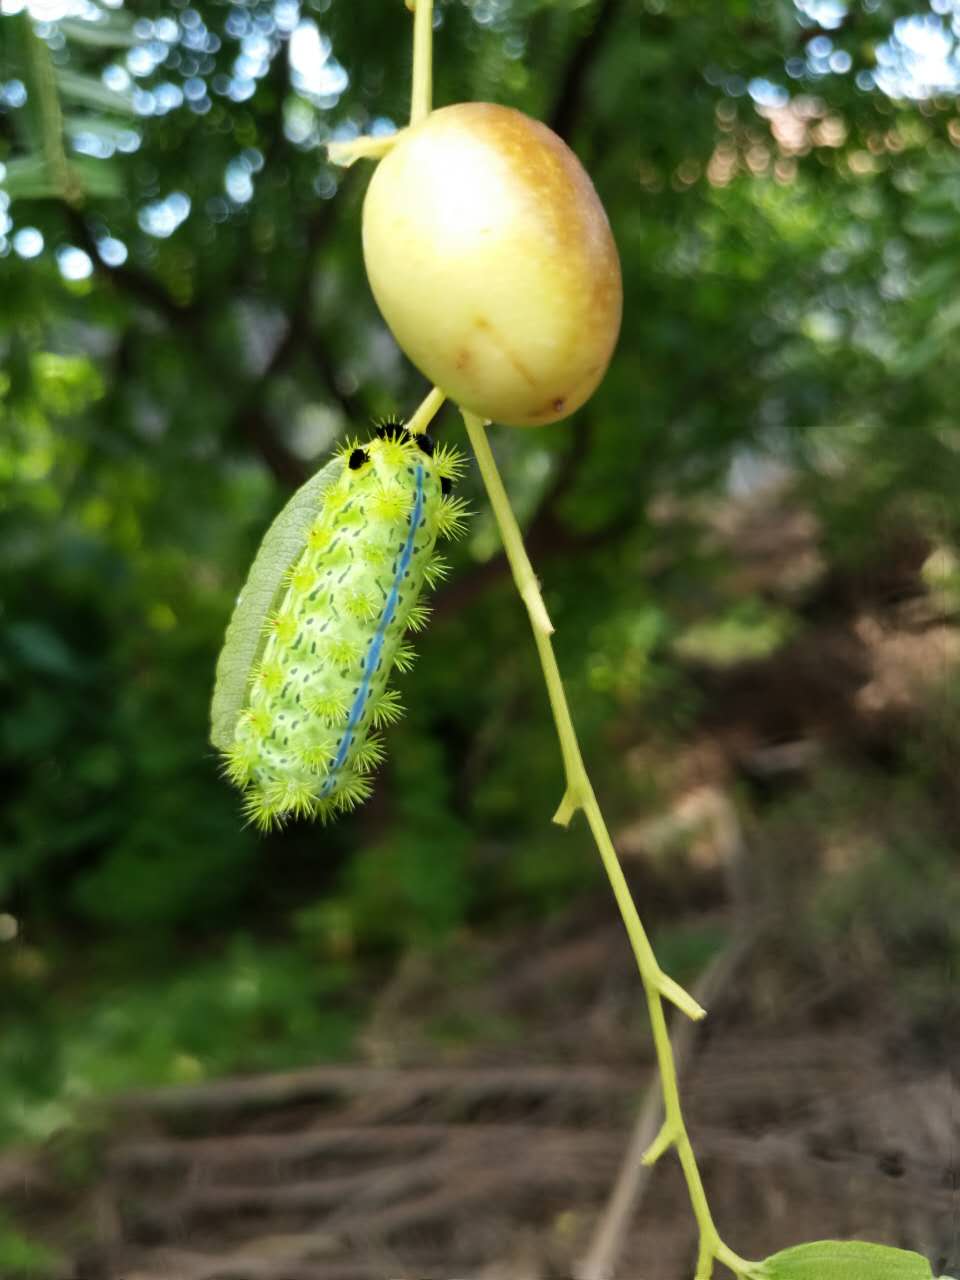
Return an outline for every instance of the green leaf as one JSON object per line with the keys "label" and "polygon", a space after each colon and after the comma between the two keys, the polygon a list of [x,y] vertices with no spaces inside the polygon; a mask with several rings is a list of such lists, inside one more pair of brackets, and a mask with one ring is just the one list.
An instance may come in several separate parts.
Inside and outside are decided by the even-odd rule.
{"label": "green leaf", "polygon": [[[7,192],[11,200],[24,199],[61,199],[63,192],[60,180],[42,154],[15,158],[7,163],[0,179],[0,187]],[[123,195],[124,189],[120,168],[112,161],[78,158],[70,161],[69,170],[71,181],[87,195],[110,198]]]}
{"label": "green leaf", "polygon": [[63,145],[61,108],[56,86],[56,76],[48,45],[37,35],[29,15],[25,12],[17,17],[16,33],[22,53],[23,67],[27,90],[27,101],[23,117],[28,143],[42,153],[50,182],[56,185],[56,195],[72,200],[77,194],[71,183],[71,178]]}
{"label": "green leaf", "polygon": [[59,28],[66,37],[73,42],[89,46],[111,48],[129,47],[137,42],[132,22],[125,14],[116,13],[103,20],[97,21],[73,20],[61,20],[58,24]]}
{"label": "green leaf", "polygon": [[85,195],[99,197],[112,198],[124,195],[125,189],[121,165],[113,160],[86,158],[74,158],[70,164],[71,170]]}
{"label": "green leaf", "polygon": [[960,262],[956,257],[946,256],[936,260],[918,274],[916,281],[916,295],[936,299],[945,295],[950,297],[954,293],[960,274]]}
{"label": "green leaf", "polygon": [[41,1280],[63,1274],[64,1263],[60,1255],[37,1241],[24,1235],[4,1213],[0,1217],[0,1274],[12,1277],[20,1277],[24,1280]]}
{"label": "green leaf", "polygon": [[119,120],[112,116],[97,115],[84,111],[76,114],[65,114],[63,121],[65,134],[72,139],[83,134],[93,134],[107,142],[115,145],[136,130],[125,120]]}
{"label": "green leaf", "polygon": [[43,676],[74,678],[78,672],[78,663],[75,655],[59,634],[43,623],[30,620],[24,620],[10,624],[7,631],[8,644],[24,668],[34,671]]}
{"label": "green leaf", "polygon": [[943,212],[916,212],[906,217],[904,221],[904,227],[907,232],[920,238],[942,239],[949,243],[956,230],[957,218],[955,211],[951,210]]}
{"label": "green leaf", "polygon": [[858,1241],[820,1241],[790,1248],[767,1258],[764,1264],[768,1280],[933,1280],[931,1266],[927,1260],[916,1253]]}
{"label": "green leaf", "polygon": [[272,523],[261,544],[235,606],[217,665],[215,686],[211,706],[211,742],[223,751],[232,745],[237,719],[245,701],[248,678],[261,646],[265,620],[281,589],[283,575],[303,549],[307,535],[327,488],[336,482],[344,467],[340,457],[333,459],[311,477],[293,496]]}
{"label": "green leaf", "polygon": [[11,160],[6,163],[0,184],[12,200],[17,199],[35,199],[58,198],[60,194],[60,185],[43,155],[32,155]]}
{"label": "green leaf", "polygon": [[90,76],[57,68],[55,75],[56,88],[63,98],[95,110],[124,115],[135,115],[132,95],[117,92],[106,88],[100,81]]}

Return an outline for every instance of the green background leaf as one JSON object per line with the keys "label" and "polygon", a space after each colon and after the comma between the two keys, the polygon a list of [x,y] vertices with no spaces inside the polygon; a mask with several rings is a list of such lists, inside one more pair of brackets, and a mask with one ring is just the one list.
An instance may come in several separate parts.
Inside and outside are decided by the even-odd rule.
{"label": "green background leaf", "polygon": [[819,1241],[796,1246],[775,1254],[764,1261],[770,1280],[933,1280],[929,1262],[919,1254],[869,1243],[856,1241]]}

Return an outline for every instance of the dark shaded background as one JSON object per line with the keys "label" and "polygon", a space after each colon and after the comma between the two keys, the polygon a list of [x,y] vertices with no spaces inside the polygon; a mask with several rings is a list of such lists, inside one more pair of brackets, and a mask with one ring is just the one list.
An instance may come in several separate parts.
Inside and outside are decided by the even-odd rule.
{"label": "dark shaded background", "polygon": [[[60,6],[0,16],[0,787],[0,1138],[3,1142],[0,1274],[221,1276],[213,1261],[239,1249],[229,1275],[449,1274],[500,1260],[512,1275],[571,1274],[615,1176],[650,1057],[637,981],[584,826],[550,827],[562,779],[535,654],[474,473],[462,485],[477,511],[403,693],[407,707],[371,803],[333,828],[296,826],[262,840],[246,829],[205,737],[213,666],[233,598],[270,517],[341,436],[385,412],[410,412],[426,389],[382,327],[363,276],[358,223],[368,169],[332,170],[324,141],[401,122],[407,109],[409,16],[400,0],[174,4]],[[497,430],[493,440],[541,574],[586,758],[664,964],[689,984],[720,962],[709,1030],[687,1053],[691,1117],[725,1238],[755,1256],[811,1235],[856,1234],[927,1251],[937,1269],[956,1268],[958,879],[957,702],[960,450],[955,351],[960,322],[960,10],[954,1],[446,0],[438,5],[436,101],[504,101],[549,121],[582,156],[607,207],[622,256],[627,304],[621,345],[605,384],[573,420],[537,431]],[[665,1166],[647,1190],[628,1264],[659,1280],[692,1273],[691,1222],[676,1172]],[[218,1092],[221,1075],[343,1061],[374,1068],[251,1102]],[[109,1097],[135,1087],[203,1083],[178,1109],[159,1095],[118,1114]],[[266,1244],[311,1230],[329,1243],[290,1247],[271,1272]],[[463,445],[461,424],[445,410],[437,433]],[[282,1145],[318,1127],[321,1152]],[[355,1136],[324,1148],[336,1119]],[[229,1146],[267,1133],[274,1147]],[[453,1191],[431,1204],[428,1180]]]}

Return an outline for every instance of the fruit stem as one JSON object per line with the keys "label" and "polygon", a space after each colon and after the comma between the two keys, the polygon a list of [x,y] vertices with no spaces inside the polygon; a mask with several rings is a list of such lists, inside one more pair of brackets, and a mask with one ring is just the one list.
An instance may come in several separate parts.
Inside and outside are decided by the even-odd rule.
{"label": "fruit stem", "polygon": [[428,116],[432,108],[433,12],[433,0],[416,0],[414,20],[412,91],[410,125],[415,125]]}
{"label": "fruit stem", "polygon": [[350,166],[360,159],[380,159],[395,146],[400,133],[383,136],[362,136],[347,140],[328,142],[326,146],[328,159],[331,163],[345,168]]}
{"label": "fruit stem", "polygon": [[706,1011],[661,969],[637,911],[584,764],[551,639],[553,629],[520,530],[490,448],[483,419],[461,409],[467,431],[499,529],[514,582],[528,612],[554,718],[566,777],[566,792],[553,820],[567,826],[577,809],[583,810],[601,857],[634,952],[646,996],[660,1078],[665,1117],[661,1134],[648,1154],[651,1162],[673,1147],[678,1153],[700,1237],[696,1280],[710,1280],[716,1260],[742,1278],[761,1275],[758,1266],[739,1257],[723,1243],[714,1223],[682,1111],[675,1061],[662,1002],[669,999],[692,1020],[703,1017]]}
{"label": "fruit stem", "polygon": [[443,404],[446,398],[443,392],[434,387],[421,403],[413,415],[406,423],[406,429],[412,435],[420,434],[425,431]]}

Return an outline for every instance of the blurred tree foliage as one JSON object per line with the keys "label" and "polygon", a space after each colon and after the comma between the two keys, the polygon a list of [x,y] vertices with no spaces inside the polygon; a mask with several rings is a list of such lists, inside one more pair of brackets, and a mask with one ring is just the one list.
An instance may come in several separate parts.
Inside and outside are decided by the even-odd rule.
{"label": "blurred tree foliage", "polygon": [[[6,1027],[1,1041],[0,1134],[56,1127],[55,1095],[142,1077],[169,1079],[346,1051],[369,973],[399,945],[423,945],[468,923],[550,910],[598,879],[583,841],[546,827],[562,781],[535,662],[482,501],[404,695],[411,713],[395,731],[374,801],[332,829],[296,827],[262,841],[246,830],[206,741],[207,707],[218,644],[243,573],[272,514],[339,437],[382,412],[409,412],[426,389],[384,332],[363,277],[358,222],[367,170],[332,170],[323,142],[403,122],[409,88],[409,15],[400,0],[148,0],[135,6],[66,0],[0,16],[0,786],[0,926],[17,938],[0,946]],[[503,101],[546,119],[570,141],[593,174],[622,251],[627,307],[620,350],[603,388],[575,420],[536,432],[498,432],[495,443],[527,526],[599,787],[627,815],[650,797],[624,773],[610,725],[644,721],[663,740],[682,733],[698,706],[678,655],[720,625],[723,645],[755,654],[780,644],[798,620],[764,604],[725,597],[726,568],[698,537],[697,506],[768,463],[794,468],[834,561],[868,555],[893,521],[920,525],[948,544],[957,535],[960,450],[952,356],[960,326],[959,5],[948,0],[444,0],[438,6],[436,101]],[[437,429],[456,440],[460,425],[448,410]],[[655,518],[665,503],[684,518]]]}

